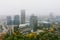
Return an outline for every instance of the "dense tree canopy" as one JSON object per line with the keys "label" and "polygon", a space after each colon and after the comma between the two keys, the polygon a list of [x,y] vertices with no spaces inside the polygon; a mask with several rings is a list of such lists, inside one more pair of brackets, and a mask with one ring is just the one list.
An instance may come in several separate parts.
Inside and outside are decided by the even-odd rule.
{"label": "dense tree canopy", "polygon": [[57,35],[54,31],[53,33],[54,29],[52,28],[48,29],[50,30],[46,30],[43,32],[39,32],[41,33],[37,34],[34,32],[27,34],[20,33],[19,31],[15,32],[11,35],[7,34],[4,39],[5,40],[60,40],[59,38],[60,36],[58,36],[58,33]]}

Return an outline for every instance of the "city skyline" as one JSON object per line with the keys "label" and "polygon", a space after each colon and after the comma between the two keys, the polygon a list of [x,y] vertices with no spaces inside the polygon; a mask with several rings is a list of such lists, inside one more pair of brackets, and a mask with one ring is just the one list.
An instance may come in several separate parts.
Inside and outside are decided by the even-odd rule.
{"label": "city skyline", "polygon": [[60,0],[0,0],[0,40],[60,40]]}

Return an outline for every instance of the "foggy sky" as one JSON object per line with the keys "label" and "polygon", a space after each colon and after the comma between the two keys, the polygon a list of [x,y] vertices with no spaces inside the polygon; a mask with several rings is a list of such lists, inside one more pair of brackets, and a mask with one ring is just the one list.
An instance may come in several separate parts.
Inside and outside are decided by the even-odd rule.
{"label": "foggy sky", "polygon": [[54,15],[60,15],[60,0],[0,0],[0,15],[11,15],[20,14],[20,11],[23,9],[27,10],[26,11],[26,15],[31,15],[32,13],[36,15],[49,15],[51,11]]}

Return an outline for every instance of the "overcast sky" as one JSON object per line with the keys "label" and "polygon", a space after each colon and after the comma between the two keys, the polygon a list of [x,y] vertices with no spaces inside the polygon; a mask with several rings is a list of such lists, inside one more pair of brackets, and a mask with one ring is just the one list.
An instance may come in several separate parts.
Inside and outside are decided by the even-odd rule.
{"label": "overcast sky", "polygon": [[26,11],[26,15],[31,15],[33,13],[36,15],[49,15],[51,11],[54,15],[60,15],[60,0],[0,0],[0,15],[11,15],[20,14],[21,9],[25,9]]}

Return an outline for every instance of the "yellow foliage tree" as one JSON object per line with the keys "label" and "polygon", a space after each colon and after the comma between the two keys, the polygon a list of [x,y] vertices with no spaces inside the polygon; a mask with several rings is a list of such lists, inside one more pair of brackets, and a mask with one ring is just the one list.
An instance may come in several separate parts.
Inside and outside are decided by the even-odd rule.
{"label": "yellow foliage tree", "polygon": [[34,32],[31,33],[26,35],[26,37],[33,38],[37,37],[36,36],[36,33]]}
{"label": "yellow foliage tree", "polygon": [[50,28],[49,30],[50,32],[54,32],[54,28]]}

